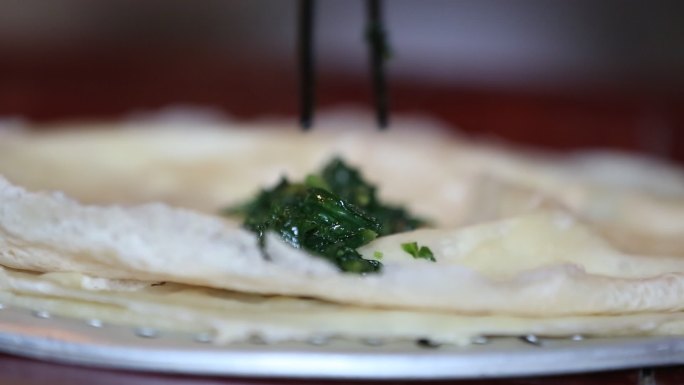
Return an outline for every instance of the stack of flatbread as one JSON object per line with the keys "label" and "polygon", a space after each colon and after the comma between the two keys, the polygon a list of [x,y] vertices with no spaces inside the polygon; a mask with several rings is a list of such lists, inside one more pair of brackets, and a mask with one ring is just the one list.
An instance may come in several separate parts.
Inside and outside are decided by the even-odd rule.
{"label": "stack of flatbread", "polygon": [[[598,153],[561,156],[474,142],[412,122],[383,133],[336,124],[304,134],[293,128],[262,125],[208,124],[185,127],[139,123],[0,133],[0,298],[0,303],[115,323],[151,326],[168,330],[211,331],[219,344],[256,337],[267,341],[300,340],[329,337],[391,339],[429,339],[435,342],[466,344],[479,335],[641,335],[684,334],[684,174],[681,169],[657,161],[622,155]],[[381,255],[384,268],[381,274],[358,275],[342,273],[323,259],[286,245],[272,234],[265,243],[270,260],[264,259],[253,234],[241,228],[240,223],[217,215],[221,208],[241,202],[285,175],[296,181],[334,157],[339,155],[377,185],[382,200],[407,206],[413,213],[431,219],[431,227],[377,239],[360,250],[366,259]],[[409,241],[430,247],[437,262],[412,258],[399,246]]]}

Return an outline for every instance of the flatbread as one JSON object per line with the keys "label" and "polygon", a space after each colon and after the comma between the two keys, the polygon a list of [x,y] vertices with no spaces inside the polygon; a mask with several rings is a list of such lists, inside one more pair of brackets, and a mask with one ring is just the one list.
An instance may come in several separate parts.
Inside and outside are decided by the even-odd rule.
{"label": "flatbread", "polygon": [[[11,268],[43,272],[78,272],[105,278],[164,281],[257,293],[314,297],[341,303],[401,309],[418,309],[468,314],[492,314],[526,316],[565,316],[679,311],[684,309],[684,259],[673,257],[645,257],[626,255],[615,250],[566,213],[546,212],[454,230],[422,230],[381,238],[363,248],[368,257],[378,251],[387,256],[382,274],[362,276],[342,273],[322,259],[289,247],[273,236],[266,242],[269,259],[263,258],[253,234],[217,217],[159,204],[128,207],[85,206],[60,194],[31,193],[0,179],[0,264]],[[437,263],[402,255],[400,244],[409,240],[432,247]]]}
{"label": "flatbread", "polygon": [[[684,256],[684,174],[681,169],[652,159],[608,153],[595,153],[561,156],[474,142],[447,133],[424,121],[404,123],[398,118],[398,127],[381,134],[369,128],[339,125],[304,133],[281,125],[197,124],[182,127],[158,123],[135,123],[112,125],[69,125],[67,130],[55,128],[50,132],[0,132],[0,173],[16,184],[32,189],[62,191],[84,203],[101,204],[129,204],[160,202],[213,214],[219,208],[245,200],[261,187],[274,184],[282,175],[297,179],[318,168],[334,155],[341,155],[379,185],[380,196],[387,201],[407,205],[416,213],[432,220],[435,226],[449,228],[506,217],[536,210],[538,206],[528,202],[544,200],[564,208],[588,223],[620,249],[629,253]],[[526,191],[529,198],[518,200],[516,191]],[[498,202],[508,202],[506,210],[501,209]]]}
{"label": "flatbread", "polygon": [[531,334],[550,337],[560,337],[578,334],[585,336],[679,335],[684,333],[684,313],[661,313],[613,316],[527,318],[504,316],[468,316],[435,312],[376,309],[330,303],[317,300],[287,297],[269,297],[169,283],[158,285],[147,282],[142,285],[90,277],[73,273],[51,273],[42,275],[0,268],[0,301],[7,305],[48,311],[52,314],[83,319],[97,319],[106,323],[154,327],[162,331],[208,333],[214,343],[230,343],[246,341],[256,337],[267,343],[286,341],[319,341],[331,338],[384,341],[427,339],[434,343],[469,344],[478,336],[515,336]]}
{"label": "flatbread", "polygon": [[513,181],[493,178],[482,178],[479,183],[477,199],[471,201],[467,222],[476,223],[515,216],[540,210],[555,208],[570,211],[582,219],[603,237],[626,253],[680,256],[684,256],[684,205],[680,199],[640,195],[639,193],[627,191],[615,194],[609,189],[589,188],[580,186],[558,185],[535,189]]}
{"label": "flatbread", "polygon": [[[147,128],[138,123],[43,133],[0,131],[0,170],[10,181],[0,179],[0,302],[77,318],[95,318],[114,323],[159,327],[164,330],[212,331],[218,343],[240,341],[256,336],[270,342],[330,337],[400,339],[428,338],[436,342],[466,344],[477,335],[682,335],[684,326],[684,179],[681,169],[650,160],[610,154],[561,157],[471,142],[426,126],[417,132],[415,124],[383,133],[343,125],[306,134],[277,126],[200,125],[188,130],[153,124]],[[215,216],[219,208],[244,201],[259,188],[275,183],[283,174],[298,179],[340,154],[377,184],[383,200],[406,205],[437,227],[378,239],[360,250],[369,259],[381,253],[384,269],[381,275],[356,276],[342,273],[322,259],[294,249],[269,236],[266,261],[252,234],[241,229],[238,223]],[[437,262],[413,259],[399,245],[414,241],[433,250]]]}

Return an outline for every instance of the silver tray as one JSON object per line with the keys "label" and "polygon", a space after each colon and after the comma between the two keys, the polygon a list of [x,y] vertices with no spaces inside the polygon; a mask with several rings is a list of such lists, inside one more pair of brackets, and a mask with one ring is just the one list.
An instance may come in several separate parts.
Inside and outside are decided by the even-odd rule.
{"label": "silver tray", "polygon": [[16,355],[56,362],[96,367],[172,373],[261,377],[374,379],[426,379],[502,377],[558,374],[678,364],[684,364],[684,337],[592,338],[545,339],[528,336],[520,338],[482,338],[470,347],[440,346],[404,342],[382,343],[378,341],[313,341],[309,343],[297,343],[266,345],[258,341],[220,346],[211,344],[209,334],[167,333],[148,328],[135,328],[104,324],[97,320],[78,320],[53,316],[45,312],[0,306],[0,351]]}

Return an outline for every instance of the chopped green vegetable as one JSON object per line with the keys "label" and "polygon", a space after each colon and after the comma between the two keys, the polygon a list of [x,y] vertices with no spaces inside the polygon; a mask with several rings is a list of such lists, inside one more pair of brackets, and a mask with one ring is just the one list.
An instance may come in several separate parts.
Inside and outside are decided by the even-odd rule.
{"label": "chopped green vegetable", "polygon": [[[265,234],[272,230],[293,247],[304,249],[329,260],[344,272],[357,273],[372,273],[381,271],[382,265],[378,260],[364,259],[356,249],[368,243],[379,236],[409,230],[423,224],[422,220],[412,217],[402,208],[383,205],[377,199],[374,187],[363,180],[359,172],[349,167],[340,160],[336,158],[326,166],[320,175],[309,175],[303,183],[290,183],[285,177],[274,188],[262,190],[255,199],[245,204],[224,210],[223,215],[244,215],[244,226],[257,234],[260,246],[264,248]],[[375,252],[374,257],[378,259],[382,257],[382,253]]]}
{"label": "chopped green vegetable", "polygon": [[383,204],[379,200],[376,193],[376,187],[364,180],[359,171],[346,165],[341,159],[335,158],[324,167],[320,177],[310,177],[318,180],[319,185],[337,195],[342,199],[355,205],[377,220],[382,226],[379,236],[413,230],[426,224],[424,220],[411,215],[401,207]]}
{"label": "chopped green vegetable", "polygon": [[437,262],[431,250],[426,246],[418,246],[417,242],[410,242],[401,244],[402,249],[412,256],[416,259],[424,259],[429,260],[433,262]]}
{"label": "chopped green vegetable", "polygon": [[378,259],[382,259],[383,257],[383,253],[379,251],[375,251],[373,255],[374,255],[374,258]]}
{"label": "chopped green vegetable", "polygon": [[291,184],[284,178],[276,187],[270,190],[263,190],[256,199],[238,210],[245,214],[244,226],[257,234],[261,246],[264,246],[266,231],[273,231],[293,247],[305,249],[328,259],[344,271],[356,273],[378,272],[382,265],[377,261],[363,259],[355,249],[375,239],[381,227],[374,219],[357,208],[325,190],[315,187],[309,187],[303,184]]}

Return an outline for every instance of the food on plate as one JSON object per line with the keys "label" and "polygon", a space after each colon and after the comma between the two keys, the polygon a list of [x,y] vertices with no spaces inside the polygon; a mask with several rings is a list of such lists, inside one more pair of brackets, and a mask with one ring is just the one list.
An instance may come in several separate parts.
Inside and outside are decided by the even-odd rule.
{"label": "food on plate", "polygon": [[341,304],[307,298],[279,296],[265,296],[170,283],[155,285],[141,281],[132,282],[90,277],[75,273],[32,273],[0,268],[0,301],[4,304],[48,311],[52,314],[88,320],[96,319],[105,323],[142,326],[168,331],[203,333],[210,331],[211,340],[218,344],[257,339],[267,342],[294,341],[324,341],[328,338],[381,341],[426,339],[436,343],[451,343],[466,346],[482,335],[500,336],[511,335],[568,336],[572,335],[595,336],[663,335],[684,333],[684,312],[641,313],[628,315],[603,315],[552,317],[521,317],[501,315],[463,315],[453,313],[372,308]]}
{"label": "food on plate", "polygon": [[[244,227],[256,233],[260,247],[264,247],[266,234],[271,231],[291,246],[326,258],[335,264],[342,271],[356,273],[368,273],[381,271],[381,263],[376,260],[362,258],[356,249],[383,235],[412,230],[425,222],[411,216],[405,209],[380,203],[375,187],[364,180],[359,171],[347,165],[340,159],[334,159],[318,173],[308,175],[304,183],[290,183],[284,176],[275,187],[263,190],[253,199],[242,205],[224,210],[225,215],[244,215]],[[269,258],[265,252],[264,258]]]}
{"label": "food on plate", "polygon": [[[429,339],[439,342],[466,343],[476,335],[566,335],[681,334],[684,305],[684,214],[684,178],[678,168],[619,157],[596,158],[596,168],[621,169],[621,176],[602,180],[581,166],[584,157],[563,160],[549,155],[534,155],[472,142],[435,131],[397,130],[386,133],[357,130],[302,133],[285,129],[224,127],[191,130],[133,129],[39,133],[4,133],[0,148],[0,203],[0,300],[25,307],[43,307],[72,316],[97,316],[128,324],[145,318],[159,327],[182,330],[211,329],[224,343],[256,336],[273,341],[319,337]],[[243,216],[219,215],[226,206]],[[632,235],[646,241],[639,244],[626,241]]]}
{"label": "food on plate", "polygon": [[408,207],[418,218],[428,218],[434,227],[454,227],[502,218],[551,206],[567,210],[607,238],[621,250],[636,254],[684,255],[684,176],[680,168],[655,160],[619,154],[594,152],[563,156],[472,141],[458,137],[428,121],[397,118],[392,130],[382,133],[355,124],[352,116],[341,120],[352,123],[331,122],[307,134],[281,124],[171,124],[167,123],[73,124],[41,131],[0,131],[0,175],[27,189],[60,191],[86,204],[127,204],[159,202],[213,214],[220,208],[239,204],[250,198],[256,189],[275,185],[283,175],[294,180],[301,180],[336,155],[360,169],[368,180],[379,186],[378,195],[383,201]]}

